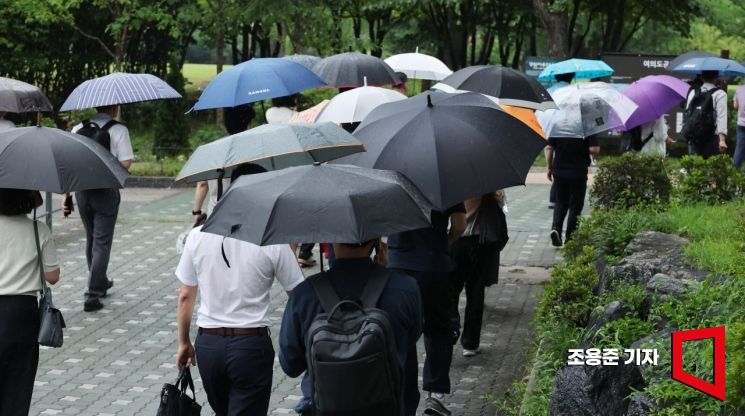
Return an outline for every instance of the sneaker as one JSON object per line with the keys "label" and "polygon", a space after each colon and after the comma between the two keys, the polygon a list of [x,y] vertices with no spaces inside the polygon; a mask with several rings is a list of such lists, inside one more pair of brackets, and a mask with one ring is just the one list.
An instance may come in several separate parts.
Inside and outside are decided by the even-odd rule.
{"label": "sneaker", "polygon": [[103,308],[104,304],[99,301],[101,300],[96,299],[91,301],[86,301],[84,304],[84,311],[87,312],[92,312],[97,311]]}
{"label": "sneaker", "polygon": [[444,399],[444,394],[431,393],[431,395],[425,399],[424,404],[424,415],[445,416],[451,416],[451,412],[440,401]]}
{"label": "sneaker", "polygon": [[562,242],[560,234],[557,230],[552,230],[550,234],[551,241],[553,246],[556,247],[560,247],[562,246]]}
{"label": "sneaker", "polygon": [[472,357],[480,353],[480,349],[479,348],[473,349],[466,349],[464,348],[462,353],[464,357]]}
{"label": "sneaker", "polygon": [[298,258],[298,264],[299,264],[301,268],[305,268],[314,266],[316,263],[315,259],[310,258],[308,259]]}

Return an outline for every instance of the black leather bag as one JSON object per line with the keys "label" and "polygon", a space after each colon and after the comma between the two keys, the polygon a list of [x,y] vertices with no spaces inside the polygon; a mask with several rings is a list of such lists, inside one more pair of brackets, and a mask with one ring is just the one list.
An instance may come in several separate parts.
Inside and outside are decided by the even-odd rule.
{"label": "black leather bag", "polygon": [[[201,411],[201,407],[198,403],[197,405],[193,380],[188,366],[182,366],[175,384],[165,383],[161,392],[160,404],[156,416],[199,416]],[[187,393],[187,388],[191,390],[191,398]]]}
{"label": "black leather bag", "polygon": [[39,239],[37,222],[34,219],[34,229],[37,251],[37,258],[42,288],[39,304],[40,322],[40,327],[37,340],[39,345],[58,348],[63,345],[63,330],[66,326],[62,314],[53,304],[51,291],[47,285],[44,276],[41,249]]}

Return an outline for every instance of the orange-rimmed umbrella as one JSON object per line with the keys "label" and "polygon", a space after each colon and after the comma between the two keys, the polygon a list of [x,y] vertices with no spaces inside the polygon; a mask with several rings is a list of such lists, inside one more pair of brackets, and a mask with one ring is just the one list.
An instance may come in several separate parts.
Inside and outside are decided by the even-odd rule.
{"label": "orange-rimmed umbrella", "polygon": [[506,112],[521,121],[535,131],[541,137],[545,140],[546,139],[546,135],[537,118],[534,110],[527,108],[505,105],[503,104],[499,106]]}

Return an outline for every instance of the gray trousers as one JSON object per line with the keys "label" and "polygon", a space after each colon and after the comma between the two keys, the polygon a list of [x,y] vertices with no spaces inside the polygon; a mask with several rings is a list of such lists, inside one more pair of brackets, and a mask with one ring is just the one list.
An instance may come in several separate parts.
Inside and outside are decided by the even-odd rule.
{"label": "gray trousers", "polygon": [[78,208],[86,233],[86,256],[89,272],[88,289],[85,294],[86,302],[98,299],[106,294],[108,280],[107,271],[113,239],[114,231],[120,203],[120,194],[118,189],[98,189],[77,192],[76,197]]}

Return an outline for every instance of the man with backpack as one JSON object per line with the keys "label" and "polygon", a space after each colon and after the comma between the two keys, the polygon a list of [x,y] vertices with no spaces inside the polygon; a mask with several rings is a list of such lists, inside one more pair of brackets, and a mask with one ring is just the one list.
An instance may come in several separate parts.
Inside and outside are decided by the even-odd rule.
{"label": "man with backpack", "polygon": [[700,155],[705,159],[723,153],[727,150],[726,138],[727,134],[727,93],[715,86],[718,76],[718,71],[703,71],[701,78],[704,83],[699,87],[693,88],[689,93],[684,114],[684,124],[681,132],[689,144],[689,155]]}
{"label": "man with backpack", "polygon": [[285,373],[292,377],[297,377],[307,370],[312,411],[317,416],[332,414],[338,416],[404,415],[403,390],[407,352],[414,347],[421,333],[421,301],[416,281],[405,274],[387,269],[370,260],[370,255],[379,239],[358,244],[333,244],[337,259],[329,270],[310,277],[296,287],[291,294],[284,312],[279,338],[279,361]]}
{"label": "man with backpack", "polygon": [[[104,306],[100,300],[113,285],[113,281],[108,279],[107,271],[120,200],[119,189],[95,189],[76,192],[77,204],[86,233],[86,256],[89,272],[88,288],[85,294],[84,312],[100,311]],[[96,107],[97,113],[94,117],[75,126],[71,131],[85,136],[107,148],[120,162],[125,169],[129,169],[134,159],[133,151],[127,127],[113,119],[118,115],[119,106]],[[68,193],[63,203],[63,214],[67,217],[73,211],[72,199]]]}

